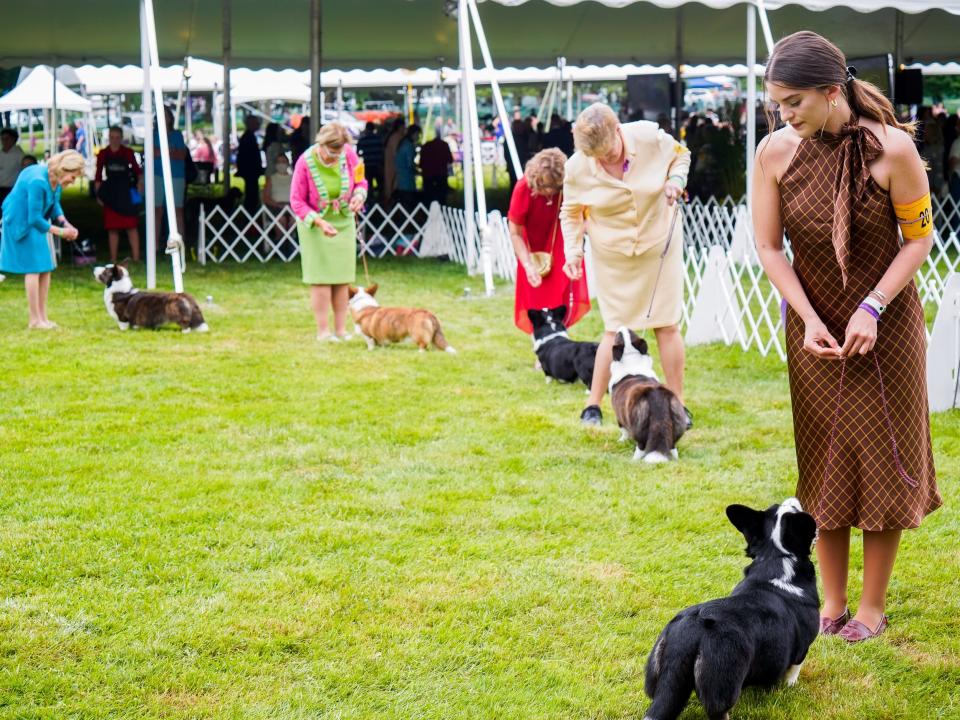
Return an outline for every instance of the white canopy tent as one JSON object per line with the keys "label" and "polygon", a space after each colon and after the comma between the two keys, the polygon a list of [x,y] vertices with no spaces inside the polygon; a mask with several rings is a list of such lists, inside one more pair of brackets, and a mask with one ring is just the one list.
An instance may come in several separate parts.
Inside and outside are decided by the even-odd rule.
{"label": "white canopy tent", "polygon": [[[18,85],[0,99],[0,112],[42,110],[44,114],[45,145],[49,150],[56,141],[58,124],[57,119],[58,111],[78,112],[85,114],[86,131],[92,134],[96,131],[91,119],[92,105],[90,101],[70,89],[58,79],[54,80],[53,74],[44,66],[38,66],[26,75]],[[32,135],[33,112],[29,116],[30,131]],[[94,136],[88,135],[88,145],[94,142]]]}

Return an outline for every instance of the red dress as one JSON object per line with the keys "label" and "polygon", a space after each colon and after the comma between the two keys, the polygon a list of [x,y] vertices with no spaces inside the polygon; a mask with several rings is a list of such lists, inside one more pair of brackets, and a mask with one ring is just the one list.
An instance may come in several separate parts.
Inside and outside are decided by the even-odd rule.
{"label": "red dress", "polygon": [[101,199],[103,203],[104,226],[106,230],[135,229],[138,225],[139,209],[131,204],[129,198],[129,189],[134,186],[134,180],[140,177],[141,171],[133,152],[128,146],[122,146],[115,152],[108,146],[100,150],[97,157],[96,181],[104,184]]}
{"label": "red dress", "polygon": [[524,177],[517,182],[512,195],[508,216],[509,220],[523,228],[523,236],[530,252],[549,252],[551,247],[551,229],[554,233],[552,269],[538,288],[531,287],[527,279],[526,272],[518,260],[515,301],[515,325],[528,334],[532,333],[532,327],[526,310],[565,306],[567,311],[564,323],[568,328],[572,326],[590,310],[590,302],[585,271],[582,266],[581,279],[574,281],[570,280],[562,270],[565,261],[564,242],[558,218],[560,207],[560,196],[549,198],[532,194]]}

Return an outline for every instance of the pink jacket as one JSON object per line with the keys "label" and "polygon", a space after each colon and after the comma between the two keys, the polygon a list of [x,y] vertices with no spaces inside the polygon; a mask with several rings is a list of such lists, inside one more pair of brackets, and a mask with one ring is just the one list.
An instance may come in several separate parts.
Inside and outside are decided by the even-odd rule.
{"label": "pink jacket", "polygon": [[[298,218],[305,219],[311,213],[318,212],[320,197],[312,178],[306,161],[309,152],[313,152],[313,145],[301,155],[296,162],[291,183],[290,200],[290,206]],[[343,200],[349,201],[357,189],[361,189],[365,194],[368,188],[368,184],[365,178],[363,163],[351,145],[347,144],[344,149],[350,181],[349,196]]]}

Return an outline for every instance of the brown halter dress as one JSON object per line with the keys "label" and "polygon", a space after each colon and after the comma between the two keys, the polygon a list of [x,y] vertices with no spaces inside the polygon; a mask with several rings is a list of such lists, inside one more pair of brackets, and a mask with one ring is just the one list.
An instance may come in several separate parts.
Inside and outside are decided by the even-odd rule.
{"label": "brown halter dress", "polygon": [[[799,477],[797,495],[805,509],[813,514],[821,530],[854,527],[869,531],[913,528],[943,503],[937,487],[931,447],[925,368],[926,339],[924,314],[913,279],[886,309],[878,326],[878,340],[872,352],[840,361],[821,359],[803,350],[805,323],[791,308],[786,314],[786,341]],[[875,287],[899,251],[901,242],[890,197],[871,177],[868,166],[882,153],[882,144],[869,129],[850,123],[837,135],[824,134],[801,142],[780,184],[782,222],[794,252],[793,266],[810,301],[832,335],[842,344],[847,323],[865,296]]]}

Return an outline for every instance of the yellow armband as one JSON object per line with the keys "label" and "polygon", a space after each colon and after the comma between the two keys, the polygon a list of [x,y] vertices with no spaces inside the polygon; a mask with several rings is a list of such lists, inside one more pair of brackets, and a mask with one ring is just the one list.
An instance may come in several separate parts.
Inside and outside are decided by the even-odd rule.
{"label": "yellow armband", "polygon": [[932,208],[930,195],[928,193],[921,198],[911,203],[902,205],[894,204],[894,211],[903,236],[905,240],[919,240],[930,234],[933,230],[932,217]]}

